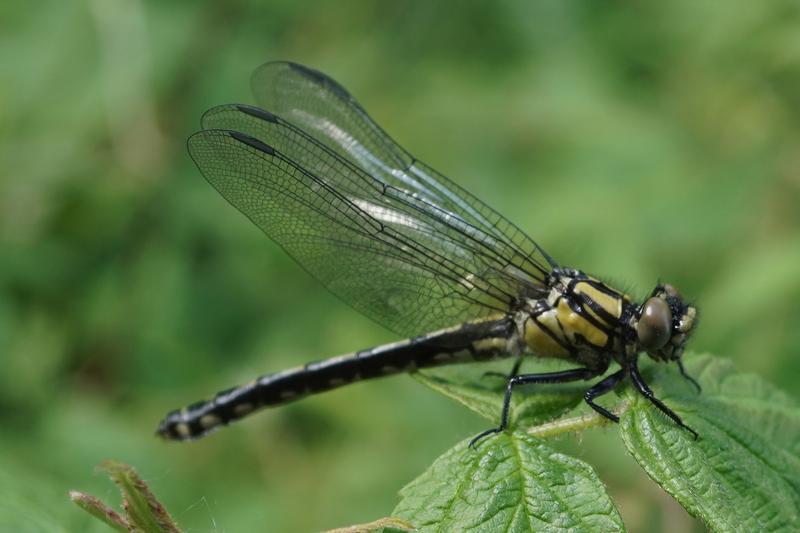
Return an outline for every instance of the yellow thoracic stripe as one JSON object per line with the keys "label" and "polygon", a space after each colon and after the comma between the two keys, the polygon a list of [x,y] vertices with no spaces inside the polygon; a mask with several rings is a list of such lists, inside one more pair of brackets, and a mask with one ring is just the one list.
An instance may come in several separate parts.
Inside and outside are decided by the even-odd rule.
{"label": "yellow thoracic stripe", "polygon": [[627,296],[612,290],[605,291],[595,286],[603,284],[595,279],[577,281],[572,287],[570,292],[575,296],[581,296],[585,303],[578,312],[570,306],[568,296],[564,295],[551,301],[553,306],[539,313],[535,313],[525,320],[523,337],[530,351],[537,355],[544,357],[571,358],[576,350],[586,349],[586,342],[595,348],[607,348],[609,341],[609,334],[618,329],[620,319]]}

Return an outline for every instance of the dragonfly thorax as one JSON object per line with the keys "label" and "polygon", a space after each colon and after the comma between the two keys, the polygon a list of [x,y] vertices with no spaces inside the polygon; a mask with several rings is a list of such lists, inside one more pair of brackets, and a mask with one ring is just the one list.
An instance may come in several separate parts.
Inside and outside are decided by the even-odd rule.
{"label": "dragonfly thorax", "polygon": [[549,274],[546,281],[549,291],[545,298],[529,300],[523,314],[521,335],[530,351],[539,356],[564,358],[597,368],[607,366],[612,358],[626,357],[635,343],[635,332],[630,328],[629,319],[636,311],[628,296],[600,281],[577,270],[557,268]]}
{"label": "dragonfly thorax", "polygon": [[671,361],[679,359],[696,321],[696,308],[685,303],[679,292],[670,285],[658,285],[644,302],[638,306],[624,293],[578,270],[556,268],[549,274],[546,281],[548,290],[547,296],[539,299],[529,299],[517,319],[521,338],[530,352],[543,357],[556,357],[596,366],[606,365],[613,359],[622,364],[634,358],[643,351],[657,361]]}

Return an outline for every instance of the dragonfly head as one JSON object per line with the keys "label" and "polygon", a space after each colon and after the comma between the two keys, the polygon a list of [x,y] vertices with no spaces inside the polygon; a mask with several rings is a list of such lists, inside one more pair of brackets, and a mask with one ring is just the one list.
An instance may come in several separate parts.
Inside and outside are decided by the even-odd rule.
{"label": "dragonfly head", "polygon": [[680,359],[687,341],[695,326],[697,311],[695,307],[684,302],[682,295],[671,284],[658,284],[650,296],[638,309],[636,320],[636,327],[639,345],[651,357],[658,361],[674,361]]}

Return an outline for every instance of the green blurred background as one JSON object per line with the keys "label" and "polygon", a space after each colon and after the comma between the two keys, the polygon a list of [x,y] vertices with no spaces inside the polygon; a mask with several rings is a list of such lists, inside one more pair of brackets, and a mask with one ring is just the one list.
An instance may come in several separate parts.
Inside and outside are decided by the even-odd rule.
{"label": "green blurred background", "polygon": [[[800,9],[795,2],[633,2],[623,10],[604,3],[565,1],[527,2],[189,2],[93,0],[0,4],[0,515],[0,530],[102,530],[69,503],[65,492],[73,487],[116,501],[116,490],[94,466],[107,457],[134,465],[189,531],[305,531],[368,521],[390,513],[398,490],[454,443],[483,429],[487,423],[404,376],[345,388],[262,414],[196,443],[166,445],[152,435],[164,412],[266,372],[392,340],[393,336],[330,296],[207,185],[186,154],[185,142],[205,109],[221,103],[250,102],[249,75],[263,61],[286,58],[323,70],[344,84],[385,128],[412,152],[507,214],[561,262],[615,280],[641,296],[659,278],[677,285],[701,307],[702,321],[691,348],[727,357],[798,395],[800,337]],[[558,445],[595,465],[633,531],[685,531],[700,527],[639,471],[612,430],[596,430],[580,439],[565,438]]]}

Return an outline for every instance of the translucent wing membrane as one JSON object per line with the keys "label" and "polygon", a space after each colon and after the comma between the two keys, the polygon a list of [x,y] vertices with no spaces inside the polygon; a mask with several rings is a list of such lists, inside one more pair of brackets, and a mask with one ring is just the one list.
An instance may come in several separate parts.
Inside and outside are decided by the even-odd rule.
{"label": "translucent wing membrane", "polygon": [[447,180],[411,158],[381,132],[357,104],[334,81],[301,67],[283,63],[264,66],[255,74],[277,94],[295,89],[296,106],[287,111],[288,100],[277,107],[287,119],[254,107],[230,105],[213,108],[203,117],[203,130],[190,138],[189,147],[193,159],[212,185],[336,295],[366,315],[402,335],[410,335],[512,309],[524,296],[541,297],[544,280],[551,265],[542,251],[505,219]]}
{"label": "translucent wing membrane", "polygon": [[462,220],[494,238],[509,261],[524,271],[542,271],[545,264],[548,270],[557,265],[536,243],[503,216],[461,187],[408,153],[377,125],[345,88],[323,73],[298,64],[287,62],[270,62],[259,67],[252,76],[251,87],[258,104],[294,124],[383,182],[408,192],[458,216]]}

